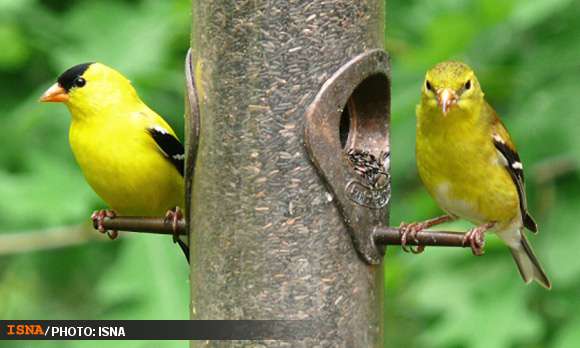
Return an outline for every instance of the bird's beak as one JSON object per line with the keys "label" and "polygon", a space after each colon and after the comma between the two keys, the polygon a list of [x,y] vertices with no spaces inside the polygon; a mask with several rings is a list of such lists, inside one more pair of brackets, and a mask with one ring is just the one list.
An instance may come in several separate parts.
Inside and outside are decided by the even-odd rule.
{"label": "bird's beak", "polygon": [[61,87],[58,83],[54,83],[49,89],[48,88],[40,98],[40,102],[65,102],[67,101],[69,97],[65,89]]}
{"label": "bird's beak", "polygon": [[438,104],[441,109],[443,113],[443,115],[447,115],[447,114],[453,105],[455,105],[458,99],[457,94],[451,89],[446,88],[438,92],[437,95]]}

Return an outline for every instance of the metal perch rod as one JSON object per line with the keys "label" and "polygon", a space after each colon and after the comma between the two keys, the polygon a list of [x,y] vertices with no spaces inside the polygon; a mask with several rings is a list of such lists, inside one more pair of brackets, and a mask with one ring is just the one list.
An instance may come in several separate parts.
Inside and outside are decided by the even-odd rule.
{"label": "metal perch rod", "polygon": [[[464,242],[464,238],[465,234],[460,232],[438,231],[433,231],[425,230],[416,234],[416,241],[412,238],[407,240],[407,245],[437,246],[460,247],[470,247],[470,244]],[[374,231],[373,235],[376,244],[383,245],[401,245],[401,233],[398,227],[377,227]]]}
{"label": "metal perch rod", "polygon": [[[102,225],[106,230],[114,230],[128,232],[148,233],[157,234],[165,234],[172,235],[174,234],[173,230],[172,221],[164,218],[154,217],[136,217],[118,216],[113,218],[108,217],[103,220]],[[182,218],[178,223],[177,229],[180,235],[186,235],[186,226],[185,222]],[[93,222],[93,228],[98,229],[97,222]]]}
{"label": "metal perch rod", "polygon": [[[163,218],[153,217],[133,217],[119,216],[112,218],[104,218],[103,225],[104,229],[131,232],[162,234],[173,235],[172,222]],[[416,241],[410,238],[406,244],[411,245],[439,246],[460,247],[469,247],[469,243],[464,243],[464,233],[443,231],[430,231],[426,230],[421,232],[416,235]],[[376,243],[382,245],[401,245],[401,234],[399,228],[393,227],[375,228],[373,235]],[[178,222],[177,228],[180,235],[185,235],[186,228],[185,221],[182,220]],[[96,223],[93,227],[97,228]]]}

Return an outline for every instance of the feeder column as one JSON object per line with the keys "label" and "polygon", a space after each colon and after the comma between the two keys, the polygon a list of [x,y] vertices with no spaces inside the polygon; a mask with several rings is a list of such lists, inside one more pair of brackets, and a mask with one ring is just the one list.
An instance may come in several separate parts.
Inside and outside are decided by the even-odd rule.
{"label": "feeder column", "polygon": [[[357,55],[376,48],[382,49],[384,37],[384,0],[322,0],[264,1],[199,0],[193,2],[191,69],[194,77],[199,108],[199,132],[193,181],[189,183],[190,197],[189,221],[191,244],[191,319],[312,319],[318,336],[298,342],[262,341],[266,347],[383,347],[383,266],[366,264],[357,254],[341,214],[324,182],[310,160],[304,145],[304,113],[325,81],[344,64]],[[227,347],[245,346],[240,342],[193,342],[192,346]],[[192,143],[194,126],[189,125],[188,143]],[[190,113],[187,122],[194,122]]]}

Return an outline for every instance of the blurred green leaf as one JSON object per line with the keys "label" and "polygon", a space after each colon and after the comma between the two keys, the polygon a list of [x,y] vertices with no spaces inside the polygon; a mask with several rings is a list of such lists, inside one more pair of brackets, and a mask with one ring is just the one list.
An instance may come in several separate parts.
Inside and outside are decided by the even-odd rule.
{"label": "blurred green leaf", "polygon": [[554,345],[555,348],[574,348],[578,347],[578,342],[580,342],[580,330],[577,329],[580,327],[580,316],[576,316],[576,317],[561,329],[561,332],[556,339]]}
{"label": "blurred green leaf", "polygon": [[0,47],[4,47],[2,53],[0,56],[0,70],[16,69],[25,63],[29,54],[28,48],[25,42],[25,38],[17,26],[6,23],[0,23]]}

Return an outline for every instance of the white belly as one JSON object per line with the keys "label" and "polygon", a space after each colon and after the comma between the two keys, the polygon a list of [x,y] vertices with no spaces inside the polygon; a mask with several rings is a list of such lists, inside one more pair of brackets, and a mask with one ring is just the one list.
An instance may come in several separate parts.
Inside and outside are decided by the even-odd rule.
{"label": "white belly", "polygon": [[435,194],[435,198],[438,204],[444,211],[453,216],[468,220],[476,224],[484,223],[485,219],[478,213],[477,207],[473,203],[454,197],[453,193],[453,188],[449,182],[445,182],[438,185]]}

